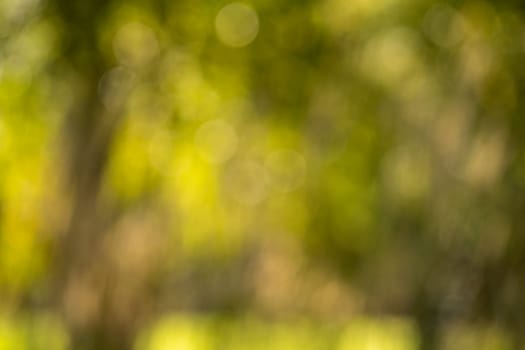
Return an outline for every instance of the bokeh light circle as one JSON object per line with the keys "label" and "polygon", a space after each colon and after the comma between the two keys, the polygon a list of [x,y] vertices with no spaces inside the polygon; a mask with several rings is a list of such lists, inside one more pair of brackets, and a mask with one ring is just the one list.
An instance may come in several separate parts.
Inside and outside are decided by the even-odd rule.
{"label": "bokeh light circle", "polygon": [[195,143],[199,152],[202,157],[211,163],[218,164],[225,162],[233,156],[237,148],[238,139],[236,131],[230,124],[222,120],[218,119],[207,122],[200,127],[195,134]]}
{"label": "bokeh light circle", "polygon": [[113,47],[116,58],[122,64],[126,66],[137,67],[142,66],[150,62],[159,52],[159,44],[155,34],[151,28],[140,22],[130,22],[121,27],[116,34],[113,41]]}
{"label": "bokeh light circle", "polygon": [[265,163],[269,179],[273,187],[278,190],[284,192],[293,191],[303,183],[306,172],[306,163],[304,157],[299,153],[295,151],[287,149],[282,149],[273,152],[268,155]]}
{"label": "bokeh light circle", "polygon": [[256,12],[253,8],[246,4],[238,2],[234,2],[223,7],[218,13],[215,20],[215,27],[218,38],[225,44],[232,47],[243,47],[251,43],[257,36],[259,28],[259,20]]}

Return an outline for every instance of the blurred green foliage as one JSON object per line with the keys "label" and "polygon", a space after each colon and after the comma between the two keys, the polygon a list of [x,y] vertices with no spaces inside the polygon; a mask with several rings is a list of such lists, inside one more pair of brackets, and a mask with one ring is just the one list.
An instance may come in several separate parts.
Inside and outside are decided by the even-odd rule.
{"label": "blurred green foliage", "polygon": [[216,0],[91,0],[0,0],[0,349],[328,349],[430,350],[435,349],[520,349],[525,342],[525,246],[523,213],[525,209],[525,106],[521,100],[525,86],[525,7],[519,2],[396,0],[258,0],[235,2]]}

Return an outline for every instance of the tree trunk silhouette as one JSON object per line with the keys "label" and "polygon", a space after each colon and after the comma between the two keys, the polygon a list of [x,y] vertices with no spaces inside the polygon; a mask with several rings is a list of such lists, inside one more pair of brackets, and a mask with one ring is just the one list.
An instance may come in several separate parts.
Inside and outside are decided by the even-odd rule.
{"label": "tree trunk silhouette", "polygon": [[109,63],[100,48],[96,31],[111,5],[111,1],[81,1],[55,0],[50,8],[59,18],[62,25],[61,67],[67,67],[75,77],[76,83],[73,88],[73,102],[64,124],[64,140],[67,151],[65,175],[66,188],[70,195],[70,203],[71,211],[66,228],[56,249],[54,299],[64,318],[71,335],[71,348],[76,349],[131,349],[133,336],[130,324],[134,320],[114,320],[112,311],[115,298],[112,295],[112,270],[105,259],[103,249],[104,230],[103,217],[100,210],[99,197],[101,184],[115,130],[118,126],[120,117],[118,112],[110,112],[103,105],[99,96],[98,88],[100,79],[109,67]]}

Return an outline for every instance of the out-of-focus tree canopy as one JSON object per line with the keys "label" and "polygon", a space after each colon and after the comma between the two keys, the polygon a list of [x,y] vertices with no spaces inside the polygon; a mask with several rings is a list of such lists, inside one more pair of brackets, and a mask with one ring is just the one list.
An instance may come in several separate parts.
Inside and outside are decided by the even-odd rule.
{"label": "out-of-focus tree canopy", "polygon": [[111,349],[166,350],[250,349],[515,350],[525,345],[525,103],[525,7],[519,1],[337,0],[258,0],[235,2],[216,0],[0,0],[0,349]]}

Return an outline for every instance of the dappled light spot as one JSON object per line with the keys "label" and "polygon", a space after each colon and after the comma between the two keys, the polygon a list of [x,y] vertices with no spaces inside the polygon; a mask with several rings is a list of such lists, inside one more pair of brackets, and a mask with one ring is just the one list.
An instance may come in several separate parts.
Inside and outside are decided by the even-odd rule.
{"label": "dappled light spot", "polygon": [[27,349],[40,350],[54,349],[57,350],[65,350],[70,348],[69,343],[69,338],[66,328],[57,315],[44,312],[37,312],[31,315],[19,315],[14,317],[4,311],[0,316],[0,349],[19,350]]}
{"label": "dappled light spot", "polygon": [[490,71],[494,64],[493,52],[489,51],[485,45],[478,43],[467,43],[461,47],[459,54],[461,57],[460,67],[462,76],[465,82],[471,84],[475,89],[479,89],[482,85],[482,83]]}
{"label": "dappled light spot", "polygon": [[56,47],[55,29],[51,21],[40,19],[29,24],[13,37],[9,45],[2,45],[2,56],[0,59],[0,77],[10,77],[30,80],[42,68],[42,64],[52,57],[53,52]]}
{"label": "dappled light spot", "polygon": [[459,13],[455,9],[448,5],[443,3],[438,3],[430,8],[425,15],[423,23],[423,28],[424,32],[435,44],[444,48],[451,48],[461,43],[465,35],[465,22]]}
{"label": "dappled light spot", "polygon": [[118,198],[129,203],[140,198],[156,180],[152,171],[154,169],[150,161],[149,145],[150,141],[146,126],[144,123],[136,119],[129,118],[126,124],[115,138],[114,148],[108,163],[106,178],[107,189]]}
{"label": "dappled light spot", "polygon": [[123,218],[120,222],[116,223],[115,228],[105,239],[104,244],[105,255],[111,261],[113,266],[118,273],[118,277],[128,284],[133,284],[142,280],[162,256],[162,245],[164,237],[160,236],[156,230],[155,221],[159,219],[148,213],[145,213]]}
{"label": "dappled light spot", "polygon": [[174,316],[168,316],[159,321],[154,327],[150,335],[141,340],[137,349],[142,350],[206,350],[212,348],[205,328],[190,319]]}
{"label": "dappled light spot", "polygon": [[260,203],[267,196],[267,181],[264,167],[253,161],[245,161],[232,166],[227,173],[226,191],[237,201],[242,204],[250,206]]}
{"label": "dappled light spot", "polygon": [[134,77],[133,73],[124,68],[119,66],[112,69],[105,73],[99,81],[98,92],[104,106],[110,110],[114,110],[120,107],[122,107],[132,87]]}
{"label": "dappled light spot", "polygon": [[416,350],[419,344],[419,340],[413,324],[409,319],[401,318],[375,318],[363,316],[337,326],[310,322],[305,319],[269,322],[263,319],[247,315],[239,319],[233,319],[217,317],[213,315],[199,316],[184,314],[168,314],[150,325],[149,330],[142,333],[136,344],[135,350],[196,350],[229,349],[233,350],[250,349],[261,350],[265,349],[288,350],[304,349],[306,350],[323,349],[352,350]]}
{"label": "dappled light spot", "polygon": [[200,210],[205,209],[202,207],[205,203],[209,204],[215,200],[216,180],[216,170],[213,164],[209,164],[194,152],[190,145],[184,144],[179,146],[177,153],[173,156],[170,173],[168,187],[173,194],[176,194],[176,199],[182,210],[190,212],[195,209],[200,207]]}
{"label": "dappled light spot", "polygon": [[495,39],[499,40],[502,27],[501,19],[498,12],[494,8],[492,3],[487,1],[475,1],[466,3],[462,8],[462,15],[467,25],[465,28],[468,39],[475,41],[488,42]]}
{"label": "dappled light spot", "polygon": [[246,4],[238,2],[234,2],[223,7],[219,12],[215,20],[215,27],[218,38],[225,44],[232,47],[243,47],[251,43],[257,36],[259,28],[259,22],[257,14],[253,8]]}
{"label": "dappled light spot", "polygon": [[355,350],[359,349],[374,350],[415,350],[419,349],[419,341],[416,330],[413,324],[408,320],[400,318],[394,318],[374,319],[360,318],[353,321],[347,326],[342,335],[339,345],[338,350]]}
{"label": "dappled light spot", "polygon": [[233,156],[237,149],[238,139],[235,129],[227,122],[221,119],[217,119],[205,123],[198,129],[195,135],[195,144],[200,155],[205,159],[211,163],[218,164],[225,162]]}
{"label": "dappled light spot", "polygon": [[16,22],[25,16],[31,15],[31,12],[35,11],[42,2],[43,1],[37,0],[8,0],[0,2],[0,20],[4,20],[8,23]]}
{"label": "dappled light spot", "polygon": [[74,278],[71,278],[67,283],[64,294],[61,298],[65,312],[65,318],[67,322],[76,326],[84,326],[94,321],[98,316],[101,310],[101,296],[98,291],[99,285],[85,276],[78,275]]}
{"label": "dappled light spot", "polygon": [[402,199],[406,200],[421,199],[428,195],[432,184],[432,172],[430,160],[430,156],[426,152],[416,145],[409,146],[401,146],[389,153],[383,163],[383,178],[387,187],[393,195],[398,196]]}
{"label": "dappled light spot", "polygon": [[19,290],[30,285],[33,280],[45,269],[45,256],[42,249],[44,245],[42,237],[37,233],[41,222],[40,209],[39,204],[43,197],[44,182],[43,178],[45,175],[42,157],[30,157],[32,158],[19,157],[16,167],[5,167],[2,174],[3,188],[0,186],[0,192],[2,203],[0,226],[0,244],[3,248],[0,252],[0,285],[7,290]]}
{"label": "dappled light spot", "polygon": [[176,249],[180,253],[187,257],[200,257],[214,255],[227,254],[233,252],[238,241],[238,233],[235,220],[230,216],[225,203],[220,196],[220,185],[218,179],[218,171],[220,167],[215,163],[209,162],[199,154],[192,144],[182,142],[176,147],[170,172],[166,198],[172,206],[173,215],[177,218],[175,235],[178,243]]}
{"label": "dappled light spot", "polygon": [[314,13],[315,18],[326,27],[331,33],[336,35],[357,29],[365,22],[383,14],[391,8],[399,3],[399,0],[356,0],[352,1],[342,0],[330,0],[319,2],[319,6]]}
{"label": "dappled light spot", "polygon": [[148,146],[148,151],[149,161],[152,167],[162,174],[167,173],[168,169],[169,156],[171,155],[171,151],[173,140],[173,135],[169,131],[163,130],[159,130],[151,139]]}
{"label": "dappled light spot", "polygon": [[172,76],[175,80],[173,85],[174,101],[176,108],[181,119],[189,121],[194,120],[205,120],[215,118],[221,111],[221,99],[219,94],[215,88],[207,81],[203,78],[202,73],[196,63],[191,61],[178,65],[176,75]]}
{"label": "dappled light spot", "polygon": [[70,348],[70,339],[63,321],[56,315],[50,313],[43,312],[33,315],[33,320],[29,324],[31,336],[25,339],[30,343],[30,348],[37,350],[53,349],[60,350],[65,350]]}
{"label": "dappled light spot", "polygon": [[457,161],[467,139],[467,133],[470,119],[473,118],[467,104],[457,102],[451,102],[441,110],[436,120],[433,124],[432,132],[434,141],[436,144],[438,153],[442,160],[443,164],[449,171],[453,171]]}
{"label": "dappled light spot", "polygon": [[367,44],[361,56],[361,66],[365,74],[377,82],[385,85],[390,88],[401,87],[403,80],[413,75],[418,73],[421,68],[417,50],[418,50],[418,43],[416,39],[416,35],[408,28],[398,27],[400,28],[392,28],[370,39]]}
{"label": "dappled light spot", "polygon": [[292,245],[286,242],[282,243],[264,246],[258,256],[255,265],[252,277],[254,280],[254,293],[258,304],[262,305],[266,309],[275,312],[279,310],[286,310],[297,306],[295,299],[297,295],[293,291],[298,289],[299,285],[301,262],[301,255],[296,251]]}
{"label": "dappled light spot", "polygon": [[285,149],[272,152],[267,156],[265,164],[269,180],[273,188],[279,191],[286,192],[292,191],[302,185],[305,179],[306,173],[306,163],[304,157],[299,153],[293,150]]}
{"label": "dappled light spot", "polygon": [[506,141],[504,132],[500,131],[494,131],[482,130],[475,138],[470,148],[463,170],[463,175],[467,182],[475,186],[483,187],[493,185],[500,177],[504,169],[506,153]]}
{"label": "dappled light spot", "polygon": [[116,58],[121,64],[132,67],[140,67],[150,62],[159,52],[159,44],[153,30],[144,24],[139,22],[130,22],[121,27],[117,32],[113,41],[113,47]]}

